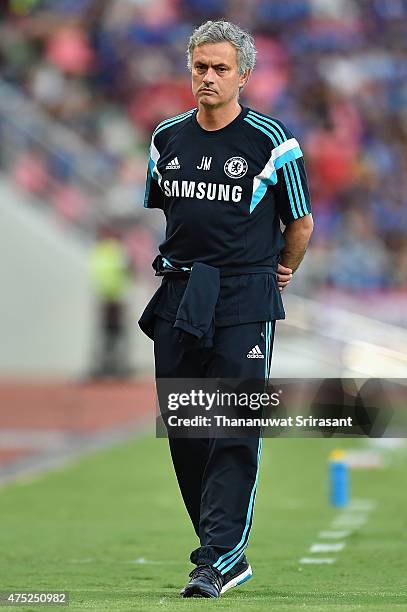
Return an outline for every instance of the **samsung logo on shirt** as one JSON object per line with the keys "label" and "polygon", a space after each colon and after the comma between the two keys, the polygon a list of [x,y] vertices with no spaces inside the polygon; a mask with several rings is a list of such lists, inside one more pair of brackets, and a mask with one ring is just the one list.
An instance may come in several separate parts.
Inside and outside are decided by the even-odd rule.
{"label": "samsung logo on shirt", "polygon": [[184,181],[172,180],[174,181],[164,180],[163,185],[164,191],[167,197],[175,197],[192,198],[223,201],[227,202],[230,201],[237,202],[241,201],[242,193],[242,187],[215,183],[210,183],[190,181]]}

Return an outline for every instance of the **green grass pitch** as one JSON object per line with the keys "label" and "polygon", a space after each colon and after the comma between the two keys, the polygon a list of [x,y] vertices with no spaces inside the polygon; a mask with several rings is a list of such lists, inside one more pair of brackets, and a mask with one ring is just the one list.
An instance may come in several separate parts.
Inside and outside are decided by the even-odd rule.
{"label": "green grass pitch", "polygon": [[[180,498],[170,462],[166,441],[149,437],[137,440],[99,453],[29,482],[14,483],[0,490],[0,590],[65,590],[70,592],[70,604],[68,610],[176,610],[277,610],[347,611],[354,610],[407,610],[407,519],[406,454],[394,450],[389,466],[384,469],[352,472],[352,492],[354,497],[372,500],[377,503],[366,524],[347,537],[345,549],[333,555],[337,560],[331,565],[300,565],[299,559],[310,555],[309,549],[321,530],[327,530],[339,512],[327,503],[327,455],[332,448],[343,444],[341,440],[292,439],[266,440],[263,452],[254,524],[247,553],[254,571],[253,579],[241,587],[230,591],[218,600],[182,599],[178,594],[190,571],[189,552],[198,545]],[[43,606],[13,607],[19,610],[44,610]],[[361,446],[361,441],[346,441],[346,446]]]}

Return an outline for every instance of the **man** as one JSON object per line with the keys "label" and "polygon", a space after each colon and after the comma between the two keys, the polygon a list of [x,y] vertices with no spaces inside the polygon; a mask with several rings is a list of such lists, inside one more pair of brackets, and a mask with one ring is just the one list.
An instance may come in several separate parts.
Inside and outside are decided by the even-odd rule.
{"label": "man", "polygon": [[97,239],[90,253],[89,269],[93,286],[98,302],[98,337],[95,343],[96,353],[95,358],[96,366],[89,375],[93,378],[114,377],[121,377],[128,376],[131,370],[129,362],[126,339],[126,295],[131,284],[131,273],[130,264],[120,234],[108,226],[102,226],[98,231]]}
{"label": "man", "polygon": [[[154,341],[156,378],[202,378],[269,379],[275,321],[285,317],[280,294],[301,262],[313,229],[309,196],[301,149],[292,135],[281,122],[239,105],[239,94],[247,82],[255,63],[255,49],[252,37],[235,25],[222,21],[208,21],[194,31],[189,41],[188,60],[197,107],[159,124],[152,136],[145,200],[145,207],[163,209],[167,222],[166,238],[154,263],[157,273],[164,276],[162,284],[140,319],[140,326]],[[215,597],[250,578],[252,573],[244,553],[250,532],[257,485],[261,440],[259,436],[242,438],[168,438],[172,457],[182,496],[201,545],[191,553],[191,561],[197,566],[190,574],[190,580],[181,593],[184,597]],[[280,219],[286,227],[281,233]]]}

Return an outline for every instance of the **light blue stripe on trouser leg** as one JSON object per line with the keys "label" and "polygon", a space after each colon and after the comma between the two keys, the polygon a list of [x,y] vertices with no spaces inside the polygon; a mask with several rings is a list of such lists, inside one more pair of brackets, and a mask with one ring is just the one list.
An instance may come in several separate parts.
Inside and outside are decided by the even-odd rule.
{"label": "light blue stripe on trouser leg", "polygon": [[[243,554],[248,543],[250,524],[252,519],[259,472],[259,467],[262,448],[262,439],[260,436],[259,440],[257,460],[257,469],[255,481],[251,493],[247,515],[245,528],[240,542],[229,552],[221,556],[214,565],[222,574],[226,574],[239,560]],[[265,382],[267,383],[270,374],[272,347],[273,322],[265,322]]]}
{"label": "light blue stripe on trouser leg", "polygon": [[[220,571],[221,574],[226,574],[239,560],[243,554],[248,543],[250,526],[253,516],[254,503],[256,497],[257,485],[259,477],[259,471],[261,452],[263,445],[263,441],[260,436],[257,452],[257,467],[256,478],[251,493],[249,503],[249,507],[247,511],[246,523],[241,540],[230,552],[226,553],[220,557],[213,566]],[[273,344],[272,340],[273,328],[273,321],[269,321],[265,323],[265,337],[266,351],[264,369],[264,376],[266,383],[270,374],[271,358],[272,348]]]}
{"label": "light blue stripe on trouser leg", "polygon": [[229,552],[223,555],[217,560],[213,566],[223,574],[227,573],[235,564],[243,554],[248,542],[249,531],[252,518],[258,480],[259,472],[259,468],[262,446],[262,439],[260,436],[258,445],[256,478],[251,492],[247,514],[245,527],[240,542]]}
{"label": "light blue stripe on trouser leg", "polygon": [[266,370],[265,379],[267,384],[269,379],[270,375],[272,356],[273,337],[274,333],[274,322],[273,321],[266,323],[267,329],[266,338],[267,336],[267,362],[265,366]]}
{"label": "light blue stripe on trouser leg", "polygon": [[267,383],[267,373],[268,353],[268,324],[266,321],[265,326],[265,363],[264,376]]}

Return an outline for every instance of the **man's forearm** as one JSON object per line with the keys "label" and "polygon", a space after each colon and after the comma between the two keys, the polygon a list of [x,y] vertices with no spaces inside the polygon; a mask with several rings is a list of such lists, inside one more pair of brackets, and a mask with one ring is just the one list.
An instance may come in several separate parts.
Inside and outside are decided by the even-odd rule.
{"label": "man's forearm", "polygon": [[294,272],[299,266],[305,254],[313,229],[313,222],[311,214],[306,216],[292,222],[287,225],[283,234],[285,242],[284,248],[281,252],[280,259],[280,263]]}

